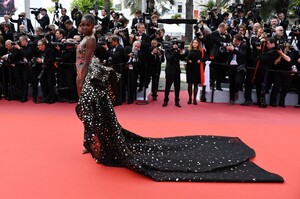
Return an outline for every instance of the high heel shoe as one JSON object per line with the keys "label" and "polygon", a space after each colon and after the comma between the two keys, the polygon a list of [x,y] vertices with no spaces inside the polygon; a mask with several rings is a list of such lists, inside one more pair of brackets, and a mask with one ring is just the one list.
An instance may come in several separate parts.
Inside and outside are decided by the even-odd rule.
{"label": "high heel shoe", "polygon": [[85,154],[89,153],[89,152],[85,147],[82,151],[82,154]]}

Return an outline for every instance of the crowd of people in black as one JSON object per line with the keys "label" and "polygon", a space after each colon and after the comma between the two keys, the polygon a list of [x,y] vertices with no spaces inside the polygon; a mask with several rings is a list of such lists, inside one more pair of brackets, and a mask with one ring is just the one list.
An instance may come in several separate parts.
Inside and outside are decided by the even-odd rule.
{"label": "crowd of people in black", "polygon": [[[220,14],[216,7],[206,16],[200,16],[198,21],[194,28],[194,38],[186,49],[184,41],[165,38],[165,31],[158,23],[158,15],[154,14],[145,16],[141,11],[137,11],[129,27],[129,20],[119,13],[107,13],[104,8],[99,17],[97,12],[93,12],[96,20],[94,33],[96,38],[96,49],[94,54],[105,65],[114,69],[121,77],[119,82],[116,106],[125,103],[132,104],[136,99],[137,93],[145,91],[151,83],[151,94],[153,101],[157,101],[161,64],[166,61],[166,81],[163,108],[168,106],[170,88],[174,83],[175,97],[175,105],[180,108],[180,76],[181,70],[180,61],[186,61],[186,72],[189,98],[187,104],[198,104],[197,99],[198,87],[202,86],[200,101],[206,102],[204,79],[204,64],[206,60],[211,60],[211,86],[222,92],[222,83],[228,75],[230,93],[228,105],[233,105],[238,97],[238,91],[244,90],[245,96],[245,101],[242,105],[248,106],[254,104],[252,97],[252,88],[256,89],[258,107],[267,107],[267,105],[285,107],[285,98],[292,85],[295,85],[296,91],[300,92],[300,84],[297,69],[300,65],[300,58],[299,51],[300,45],[298,41],[300,34],[299,27],[294,26],[288,36],[286,31],[289,24],[283,13],[278,13],[270,18],[269,23],[263,23],[259,16],[250,11],[245,14],[244,9],[237,9],[234,15],[227,13]],[[53,103],[57,101],[73,103],[78,100],[78,94],[76,90],[76,47],[83,37],[80,28],[81,13],[76,6],[68,17],[66,8],[60,8],[61,16],[56,18],[51,25],[46,9],[40,9],[38,13],[34,13],[39,26],[33,28],[31,20],[27,18],[25,13],[21,13],[17,20],[6,14],[0,28],[1,33],[0,40],[1,73],[0,78],[0,97],[9,100],[18,100],[26,103],[30,94],[34,103]],[[270,91],[270,101],[266,102],[266,95]],[[39,84],[43,92],[39,93]],[[16,32],[14,23],[18,24]],[[300,107],[300,96],[297,106]],[[29,89],[33,93],[28,93]]]}

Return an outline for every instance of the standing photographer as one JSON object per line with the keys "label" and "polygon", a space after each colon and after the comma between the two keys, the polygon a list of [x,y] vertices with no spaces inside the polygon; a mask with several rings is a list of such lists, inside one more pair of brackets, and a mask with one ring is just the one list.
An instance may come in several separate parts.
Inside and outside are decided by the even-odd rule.
{"label": "standing photographer", "polygon": [[45,31],[46,31],[46,27],[50,24],[50,19],[47,13],[47,9],[43,8],[40,10],[40,14],[35,17],[35,18],[40,25],[43,29]]}
{"label": "standing photographer", "polygon": [[46,40],[44,39],[38,41],[38,49],[39,51],[38,56],[35,60],[37,63],[41,68],[42,69],[38,77],[39,80],[40,78],[41,83],[41,87],[43,95],[43,99],[40,101],[50,104],[54,103],[56,97],[55,94],[54,86],[55,82],[54,72],[54,68],[53,64],[55,60],[54,57],[53,50],[47,46]]}
{"label": "standing photographer", "polygon": [[20,32],[20,25],[24,25],[25,27],[25,32],[34,33],[34,29],[33,27],[30,19],[26,18],[26,14],[27,13],[23,12],[19,14],[19,19],[13,20],[15,19],[10,18],[10,21],[14,23],[17,23],[17,31]]}
{"label": "standing photographer", "polygon": [[170,89],[173,83],[174,83],[175,95],[175,106],[180,107],[181,107],[180,102],[179,104],[180,98],[179,99],[180,89],[180,75],[181,71],[180,66],[180,60],[184,60],[185,58],[184,53],[184,49],[180,49],[177,41],[172,41],[172,45],[168,50],[167,48],[165,52],[167,63],[165,71],[166,73],[166,80],[165,91],[164,102],[162,106],[165,107],[168,105]]}
{"label": "standing photographer", "polygon": [[67,30],[65,26],[65,22],[71,18],[67,15],[66,16],[67,11],[66,8],[62,8],[61,11],[61,15],[58,19],[57,17],[54,23],[60,28],[64,29],[66,32]]}

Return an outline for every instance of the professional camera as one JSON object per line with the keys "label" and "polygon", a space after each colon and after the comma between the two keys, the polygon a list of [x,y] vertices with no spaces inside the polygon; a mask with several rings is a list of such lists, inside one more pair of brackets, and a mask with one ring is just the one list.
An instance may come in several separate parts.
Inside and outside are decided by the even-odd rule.
{"label": "professional camera", "polygon": [[173,39],[172,42],[172,47],[174,44],[178,44],[177,45],[179,49],[184,49],[184,45],[185,45],[184,41],[175,39]]}
{"label": "professional camera", "polygon": [[29,8],[32,9],[31,14],[33,14],[37,17],[40,13],[42,9],[43,8]]}
{"label": "professional camera", "polygon": [[284,50],[286,44],[286,40],[282,39],[277,39],[279,40],[276,40],[275,46],[276,44],[276,49],[278,50],[282,49],[280,50]]}
{"label": "professional camera", "polygon": [[20,45],[20,42],[18,41],[15,41],[11,42],[12,47],[13,46],[18,45]]}
{"label": "professional camera", "polygon": [[244,5],[242,4],[233,3],[232,5],[228,7],[228,11],[232,13],[236,13],[240,11],[243,11],[244,9]]}
{"label": "professional camera", "polygon": [[221,46],[222,45],[219,49],[220,52],[223,53],[227,52],[227,48],[225,47],[230,46],[232,46],[232,44],[230,43],[221,42]]}
{"label": "professional camera", "polygon": [[67,46],[75,46],[79,44],[78,42],[51,42],[51,45],[54,46],[58,46],[62,48],[66,47]]}
{"label": "professional camera", "polygon": [[101,37],[100,39],[99,37],[98,45],[102,45],[100,46],[105,45],[110,45],[111,41],[111,40],[105,37]]}

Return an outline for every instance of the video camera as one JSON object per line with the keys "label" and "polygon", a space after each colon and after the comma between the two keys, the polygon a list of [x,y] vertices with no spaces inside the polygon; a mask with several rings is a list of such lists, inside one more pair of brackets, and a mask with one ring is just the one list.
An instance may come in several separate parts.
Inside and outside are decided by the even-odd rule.
{"label": "video camera", "polygon": [[40,13],[42,9],[43,8],[29,8],[32,10],[31,13],[32,14],[33,14],[37,17]]}
{"label": "video camera", "polygon": [[181,40],[179,40],[175,38],[176,39],[173,39],[169,41],[163,41],[162,44],[162,48],[165,49],[173,49],[173,45],[176,44],[177,44],[179,50],[180,49],[184,49],[185,42]]}

